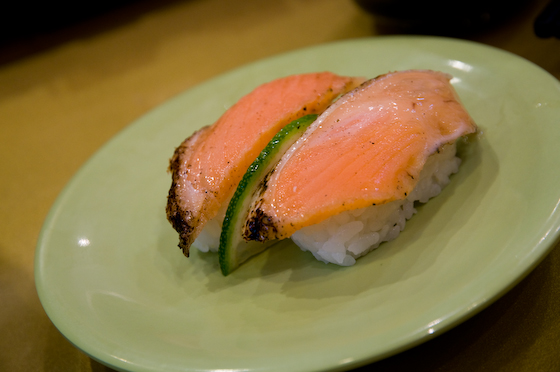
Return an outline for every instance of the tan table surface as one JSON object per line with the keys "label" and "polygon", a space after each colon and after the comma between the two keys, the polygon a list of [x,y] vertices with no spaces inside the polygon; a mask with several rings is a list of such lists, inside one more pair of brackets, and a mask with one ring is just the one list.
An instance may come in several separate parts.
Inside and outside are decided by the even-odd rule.
{"label": "tan table surface", "polygon": [[[243,64],[290,50],[326,42],[379,35],[376,19],[349,0],[292,0],[276,1],[193,0],[187,1],[143,2],[125,7],[93,20],[47,35],[0,47],[0,371],[110,371],[73,347],[56,329],[43,311],[35,290],[33,268],[35,246],[45,217],[58,194],[82,164],[112,136],[152,108],[196,84]],[[556,248],[534,271],[511,291],[488,308],[456,328],[420,346],[369,366],[381,371],[409,370],[426,371],[560,371],[560,249]],[[536,38],[531,23],[545,4],[544,0],[534,2],[523,12],[499,27],[470,38],[515,53],[535,63],[560,79],[560,40]]]}

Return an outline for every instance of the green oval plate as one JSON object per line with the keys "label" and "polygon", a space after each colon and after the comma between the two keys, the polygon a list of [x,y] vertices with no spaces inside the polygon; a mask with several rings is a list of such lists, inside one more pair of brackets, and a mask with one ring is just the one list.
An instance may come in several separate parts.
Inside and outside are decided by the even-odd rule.
{"label": "green oval plate", "polygon": [[[474,43],[441,38],[417,37],[380,37],[322,45],[264,60],[222,75],[180,95],[141,118],[109,142],[82,167],[57,200],[44,225],[36,253],[36,285],[43,307],[54,324],[73,344],[98,361],[119,370],[146,371],[298,371],[347,369],[380,359],[412,347],[460,323],[495,300],[528,274],[553,247],[559,233],[560,172],[557,161],[560,156],[560,85],[557,80],[533,64],[511,54]],[[483,135],[462,149],[463,165],[444,192],[422,207],[397,240],[383,245],[348,268],[322,264],[287,241],[251,260],[227,278],[221,275],[216,254],[193,253],[187,260],[176,246],[178,238],[166,219],[164,210],[170,178],[166,170],[173,148],[200,126],[210,124],[232,103],[261,83],[287,74],[327,70],[342,74],[374,77],[385,72],[412,68],[433,69],[450,73],[463,102],[481,128]]]}

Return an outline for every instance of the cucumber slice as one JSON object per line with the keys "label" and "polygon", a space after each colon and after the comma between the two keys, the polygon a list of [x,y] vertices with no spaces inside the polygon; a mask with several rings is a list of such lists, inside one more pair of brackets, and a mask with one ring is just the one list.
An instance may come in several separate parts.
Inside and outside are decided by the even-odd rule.
{"label": "cucumber slice", "polygon": [[277,241],[269,241],[264,243],[244,240],[241,233],[243,225],[245,222],[254,192],[260,185],[265,176],[270,173],[283,155],[289,148],[304,132],[311,123],[315,121],[318,115],[312,114],[300,118],[287,125],[278,132],[251,165],[240,182],[228,206],[222,226],[219,249],[219,261],[221,270],[224,276],[228,275],[247,259],[263,251]]}

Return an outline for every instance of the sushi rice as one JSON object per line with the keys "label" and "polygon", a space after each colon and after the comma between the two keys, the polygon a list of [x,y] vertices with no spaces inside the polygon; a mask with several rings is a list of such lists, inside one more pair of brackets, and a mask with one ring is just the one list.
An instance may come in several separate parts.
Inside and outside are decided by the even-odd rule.
{"label": "sushi rice", "polygon": [[444,146],[437,152],[430,156],[420,174],[420,178],[415,188],[405,199],[354,210],[349,210],[328,218],[320,223],[302,228],[294,233],[290,238],[304,251],[310,251],[316,259],[324,262],[345,266],[353,265],[357,259],[378,247],[381,243],[395,239],[405,227],[406,221],[416,213],[414,206],[415,202],[425,203],[430,199],[439,194],[450,181],[449,176],[458,171],[461,160],[456,156],[456,144],[450,144]]}

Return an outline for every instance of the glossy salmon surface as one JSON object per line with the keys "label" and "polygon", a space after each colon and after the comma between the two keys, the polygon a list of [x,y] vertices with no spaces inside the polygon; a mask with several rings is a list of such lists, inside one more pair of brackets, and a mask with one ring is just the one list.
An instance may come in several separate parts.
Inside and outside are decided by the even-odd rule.
{"label": "glossy salmon surface", "polygon": [[328,72],[287,76],[262,85],[243,97],[220,117],[216,123],[200,130],[184,141],[174,152],[169,168],[172,174],[172,184],[169,192],[166,210],[168,219],[179,234],[179,245],[187,257],[189,248],[207,222],[215,217],[223,204],[228,202],[247,168],[279,130],[292,121],[304,115],[323,112],[336,97],[351,90],[363,82],[363,78],[344,77]]}
{"label": "glossy salmon surface", "polygon": [[423,70],[414,70],[386,74],[371,80],[340,98],[311,125],[306,132],[284,155],[276,167],[268,176],[254,199],[243,234],[246,239],[262,241],[287,238],[300,228],[321,222],[327,218],[341,212],[403,199],[411,192],[428,157],[442,146],[455,141],[460,137],[477,131],[476,125],[460,102],[447,74]]}

